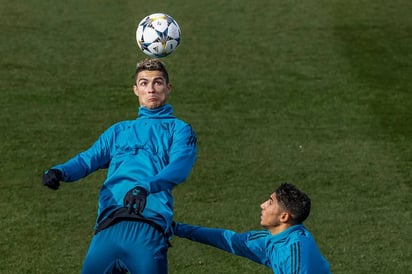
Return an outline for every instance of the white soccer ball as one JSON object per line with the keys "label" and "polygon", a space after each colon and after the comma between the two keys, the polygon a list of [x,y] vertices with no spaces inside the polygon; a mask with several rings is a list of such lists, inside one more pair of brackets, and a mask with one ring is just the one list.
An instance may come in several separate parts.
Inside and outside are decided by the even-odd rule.
{"label": "white soccer ball", "polygon": [[164,57],[172,53],[180,44],[181,34],[180,28],[177,22],[169,15],[162,13],[155,13],[143,18],[138,25],[136,32],[136,37],[137,43],[142,52],[151,57],[160,58]]}

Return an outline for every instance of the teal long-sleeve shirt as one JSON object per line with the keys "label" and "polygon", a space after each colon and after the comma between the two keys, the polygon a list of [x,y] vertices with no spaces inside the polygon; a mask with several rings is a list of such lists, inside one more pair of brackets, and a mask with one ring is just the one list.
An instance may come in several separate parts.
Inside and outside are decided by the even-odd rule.
{"label": "teal long-sleeve shirt", "polygon": [[89,148],[66,162],[52,167],[62,171],[64,182],[72,182],[80,179],[99,169],[107,169],[107,175],[99,193],[98,212],[97,221],[102,221],[113,211],[123,206],[123,199],[127,192],[136,186],[140,186],[146,189],[149,193],[146,207],[142,214],[145,218],[155,221],[168,231],[173,218],[173,205],[172,188],[185,181],[189,175],[196,160],[197,154],[197,147],[196,134],[190,125],[174,116],[172,106],[167,104],[154,110],[143,107],[138,108],[138,119],[116,123],[99,136],[98,140]]}
{"label": "teal long-sleeve shirt", "polygon": [[245,257],[255,262],[266,266],[272,269],[275,274],[331,274],[329,264],[320,252],[314,239],[310,232],[302,224],[292,226],[278,234],[272,235],[268,230],[262,230],[250,231],[243,233],[237,233],[231,230],[215,228],[209,228],[180,223],[176,223],[174,234],[177,236],[186,238],[190,240],[209,245],[239,256]]}

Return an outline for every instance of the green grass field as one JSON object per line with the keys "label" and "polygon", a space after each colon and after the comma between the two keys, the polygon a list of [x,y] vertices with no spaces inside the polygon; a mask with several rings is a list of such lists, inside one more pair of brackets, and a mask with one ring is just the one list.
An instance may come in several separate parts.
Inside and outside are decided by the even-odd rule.
{"label": "green grass field", "polygon": [[[228,228],[239,231],[259,228],[260,204],[282,181],[292,181],[312,197],[314,209],[305,225],[312,231],[334,274],[371,273],[408,273],[412,266],[411,244],[412,126],[412,2],[408,0],[364,0],[252,1],[242,0],[220,1],[107,1],[0,0],[0,93],[0,273],[79,273],[92,235],[97,206],[97,195],[106,172],[100,171],[74,184],[64,184],[58,192],[42,187],[41,176],[44,169],[67,160],[93,143],[102,131],[116,121],[136,118],[137,100],[131,90],[134,64],[145,57],[138,49],[134,37],[137,23],[146,15],[156,12],[167,12],[178,21],[182,30],[182,43],[175,53],[164,59],[169,69],[174,87],[171,101],[178,116],[192,124],[197,131],[199,143],[198,161],[188,181],[175,189],[175,220],[201,225]],[[170,274],[211,273],[272,273],[269,269],[210,247],[175,238],[169,253]]]}

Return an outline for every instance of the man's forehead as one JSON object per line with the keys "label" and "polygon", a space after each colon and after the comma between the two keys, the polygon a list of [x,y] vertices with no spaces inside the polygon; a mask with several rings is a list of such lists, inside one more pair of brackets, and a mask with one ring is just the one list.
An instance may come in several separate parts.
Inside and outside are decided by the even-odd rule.
{"label": "man's forehead", "polygon": [[165,79],[163,73],[160,71],[155,70],[153,71],[145,70],[140,72],[139,72],[137,76],[137,79],[147,79],[160,78]]}
{"label": "man's forehead", "polygon": [[271,194],[270,197],[272,200],[276,200],[276,193],[275,192]]}

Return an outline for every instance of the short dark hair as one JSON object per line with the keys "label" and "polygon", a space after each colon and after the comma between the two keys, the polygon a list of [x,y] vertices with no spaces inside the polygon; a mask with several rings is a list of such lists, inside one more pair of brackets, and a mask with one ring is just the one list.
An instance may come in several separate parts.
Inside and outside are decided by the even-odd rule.
{"label": "short dark hair", "polygon": [[308,195],[297,188],[297,187],[290,183],[284,182],[277,188],[275,192],[277,201],[291,216],[292,222],[294,224],[299,224],[306,220],[310,213],[311,205],[311,201]]}
{"label": "short dark hair", "polygon": [[164,63],[158,59],[145,59],[137,63],[135,73],[134,79],[136,82],[137,78],[137,75],[142,71],[161,71],[166,81],[166,83],[169,83],[169,77],[168,72]]}

